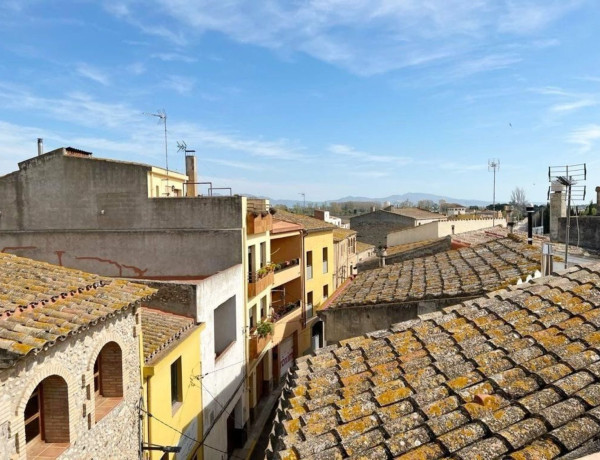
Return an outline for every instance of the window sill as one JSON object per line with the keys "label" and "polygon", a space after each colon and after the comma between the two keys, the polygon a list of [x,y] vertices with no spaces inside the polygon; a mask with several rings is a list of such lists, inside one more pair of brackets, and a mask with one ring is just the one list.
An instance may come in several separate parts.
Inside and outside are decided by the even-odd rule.
{"label": "window sill", "polygon": [[183,404],[182,401],[177,401],[179,402],[172,403],[172,415],[174,416],[179,409],[182,405]]}
{"label": "window sill", "polygon": [[237,341],[235,339],[220,352],[221,353],[215,354],[215,362],[219,361],[222,358],[227,354],[229,350],[233,348]]}

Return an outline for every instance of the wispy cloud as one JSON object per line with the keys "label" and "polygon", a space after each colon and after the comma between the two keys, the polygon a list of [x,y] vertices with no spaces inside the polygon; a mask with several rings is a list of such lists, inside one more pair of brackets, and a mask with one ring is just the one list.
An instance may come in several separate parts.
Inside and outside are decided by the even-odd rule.
{"label": "wispy cloud", "polygon": [[550,109],[553,112],[560,112],[558,113],[570,112],[579,109],[598,105],[598,101],[594,98],[590,97],[586,97],[572,102],[565,103],[553,105]]}
{"label": "wispy cloud", "polygon": [[135,62],[127,66],[127,70],[134,75],[141,75],[145,73],[146,71],[146,67],[143,63],[139,62]]}
{"label": "wispy cloud", "polygon": [[583,108],[595,106],[600,103],[600,99],[598,95],[586,93],[569,91],[562,88],[549,86],[550,87],[534,88],[532,91],[539,94],[552,97],[561,101],[550,106],[548,111],[555,114],[566,114]]}
{"label": "wispy cloud", "polygon": [[328,147],[328,151],[334,154],[341,156],[349,157],[362,162],[387,163],[391,165],[405,165],[412,162],[411,158],[402,156],[382,155],[377,155],[357,150],[350,146],[342,144],[333,144]]}
{"label": "wispy cloud", "polygon": [[567,138],[568,142],[579,146],[579,153],[586,153],[590,151],[593,147],[596,141],[600,140],[600,125],[595,124],[592,124],[575,129],[571,132]]}
{"label": "wispy cloud", "polygon": [[95,67],[85,63],[81,63],[76,66],[76,72],[80,75],[91,80],[106,86],[110,85],[110,80],[107,73]]}
{"label": "wispy cloud", "polygon": [[[150,25],[155,22],[148,9],[143,10],[132,2],[108,8],[114,15],[131,23],[146,33],[161,36],[173,43],[184,45],[187,40],[186,36],[209,31],[217,31],[241,43],[261,46],[288,54],[295,52],[304,53],[326,62],[345,68],[359,75],[373,75],[413,66],[445,65],[465,62],[461,75],[465,77],[477,72],[501,69],[519,62],[518,56],[502,56],[493,46],[500,38],[521,38],[528,34],[538,33],[583,3],[578,0],[539,0],[515,1],[479,0],[470,3],[463,0],[428,0],[425,6],[421,0],[390,1],[386,0],[356,0],[352,2],[333,0],[314,2],[249,2],[242,0],[232,0],[225,2],[199,2],[192,0],[153,0],[159,10],[176,23],[189,27],[168,29]],[[527,39],[530,50],[557,45],[556,39],[539,37],[535,40]],[[473,55],[477,49],[490,49],[490,57]]]}
{"label": "wispy cloud", "polygon": [[193,63],[197,61],[197,59],[193,57],[182,54],[176,53],[154,53],[150,57],[157,59],[167,62],[171,62],[176,61],[187,63]]}

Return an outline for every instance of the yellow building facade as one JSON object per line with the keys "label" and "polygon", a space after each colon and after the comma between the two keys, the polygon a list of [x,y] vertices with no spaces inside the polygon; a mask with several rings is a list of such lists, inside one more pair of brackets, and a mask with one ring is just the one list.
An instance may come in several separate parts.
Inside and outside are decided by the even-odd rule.
{"label": "yellow building facade", "polygon": [[[177,459],[188,460],[199,460],[203,458],[203,448],[196,440],[201,440],[203,431],[202,416],[202,399],[201,332],[204,328],[204,324],[196,325],[193,319],[144,307],[141,312],[142,326],[143,358],[142,362],[143,376],[143,406],[142,410],[143,422],[144,459],[153,460]],[[163,451],[161,447],[180,448],[178,453]]]}

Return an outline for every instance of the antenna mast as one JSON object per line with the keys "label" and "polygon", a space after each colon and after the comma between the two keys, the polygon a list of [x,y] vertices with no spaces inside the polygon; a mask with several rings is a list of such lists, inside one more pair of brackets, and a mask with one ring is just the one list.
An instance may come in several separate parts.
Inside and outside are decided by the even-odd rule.
{"label": "antenna mast", "polygon": [[[566,187],[567,191],[567,217],[565,233],[565,247],[564,268],[568,268],[568,253],[570,241],[570,226],[571,204],[571,200],[585,200],[586,190],[586,185],[577,185],[579,181],[585,181],[587,174],[586,164],[558,166],[550,166],[548,170],[548,178],[551,184],[559,184]],[[549,186],[548,194],[549,196],[552,186]]]}
{"label": "antenna mast", "polygon": [[492,171],[493,169],[493,226],[495,226],[495,211],[496,213],[495,206],[495,200],[496,178],[496,172],[499,171],[500,167],[500,160],[498,159],[489,159],[488,162],[488,171]]}
{"label": "antenna mast", "polygon": [[159,118],[159,124],[161,120],[164,125],[164,129],[165,151],[166,173],[167,178],[166,179],[166,186],[168,191],[169,185],[169,177],[168,154],[167,130],[167,115],[164,109],[160,109],[155,113],[144,113],[145,115],[152,116]]}

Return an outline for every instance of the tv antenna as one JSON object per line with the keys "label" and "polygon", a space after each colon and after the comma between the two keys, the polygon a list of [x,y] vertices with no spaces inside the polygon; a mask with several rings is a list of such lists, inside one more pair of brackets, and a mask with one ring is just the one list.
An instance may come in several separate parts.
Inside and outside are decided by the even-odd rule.
{"label": "tv antenna", "polygon": [[495,201],[496,179],[496,172],[499,171],[500,167],[500,160],[498,159],[489,159],[488,162],[488,171],[493,171],[493,226],[495,226],[495,217],[496,213],[495,206]]}
{"label": "tv antenna", "polygon": [[145,115],[151,116],[159,118],[159,123],[163,122],[164,128],[165,151],[166,171],[166,185],[168,190],[169,184],[169,177],[168,154],[167,131],[167,115],[164,109],[160,109],[155,113],[148,113],[144,112]]}
{"label": "tv antenna", "polygon": [[565,233],[565,248],[564,267],[567,268],[568,260],[568,253],[570,241],[570,227],[571,205],[571,200],[585,200],[586,192],[586,186],[578,183],[586,180],[587,173],[586,164],[582,164],[559,166],[550,166],[548,169],[548,179],[551,184],[548,189],[548,201],[552,186],[564,186],[567,190],[567,219]]}
{"label": "tv antenna", "polygon": [[185,141],[181,141],[180,143],[179,141],[177,142],[178,152],[183,152],[187,157],[188,153],[195,153],[195,150],[189,149],[188,150],[187,145]]}

